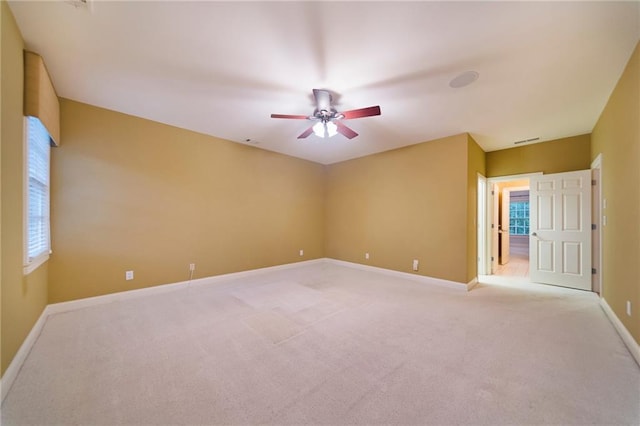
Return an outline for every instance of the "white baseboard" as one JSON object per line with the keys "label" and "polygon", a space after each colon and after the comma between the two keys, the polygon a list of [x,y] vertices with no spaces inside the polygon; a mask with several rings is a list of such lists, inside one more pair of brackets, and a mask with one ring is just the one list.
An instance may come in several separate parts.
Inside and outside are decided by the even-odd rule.
{"label": "white baseboard", "polygon": [[218,283],[218,282],[259,275],[268,272],[298,268],[298,267],[324,263],[326,258],[318,258],[316,259],[310,260],[261,268],[231,273],[203,278],[191,281],[191,285],[202,285]]}
{"label": "white baseboard", "polygon": [[603,310],[610,321],[620,336],[635,360],[640,367],[640,346],[626,328],[608,304],[604,298],[600,298],[600,305]]}
{"label": "white baseboard", "polygon": [[177,290],[185,286],[189,281],[176,283],[159,285],[140,289],[136,289],[104,295],[91,297],[63,302],[49,304],[46,309],[49,315],[77,310],[92,306],[110,303],[117,301],[138,298],[146,295],[163,293]]}
{"label": "white baseboard", "polygon": [[329,258],[325,258],[327,262],[362,270],[375,272],[387,275],[411,280],[432,285],[440,286],[463,291],[468,291],[477,284],[477,279],[475,279],[466,284],[448,280],[420,275],[398,271],[377,267]]}
{"label": "white baseboard", "polygon": [[4,374],[0,379],[0,385],[1,397],[0,402],[4,400],[15,380],[26,358],[39,335],[47,319],[51,315],[81,309],[88,307],[155,294],[165,293],[183,288],[189,285],[205,285],[260,274],[266,272],[296,268],[301,266],[325,262],[324,258],[316,259],[232,273],[202,278],[189,281],[159,285],[151,287],[126,291],[47,305],[11,362]]}
{"label": "white baseboard", "polygon": [[[367,271],[371,271],[433,285],[445,287],[457,290],[470,291],[478,282],[476,277],[466,284],[442,279],[419,275],[328,258],[321,258],[312,260],[274,266],[192,280],[127,291],[106,295],[47,305],[34,325],[0,380],[1,402],[5,399],[31,349],[41,332],[49,315],[122,300],[131,299],[147,295],[163,293],[180,289],[189,285],[208,285],[239,278],[258,275],[265,272],[290,269],[306,265],[322,263],[330,263]],[[604,299],[600,298],[600,305],[636,361],[640,366],[640,346],[634,339]]]}
{"label": "white baseboard", "polygon": [[119,301],[137,298],[149,295],[175,291],[190,285],[194,286],[209,285],[240,278],[258,275],[267,272],[290,269],[313,264],[330,263],[407,279],[423,283],[445,287],[457,290],[470,291],[477,283],[477,277],[466,284],[447,280],[376,267],[327,258],[316,259],[286,264],[232,273],[173,283],[103,295],[47,305],[13,359],[0,381],[1,401],[6,397],[22,366],[31,349],[43,328],[48,316],[56,314]]}
{"label": "white baseboard", "polygon": [[39,336],[43,328],[49,314],[46,307],[45,308],[22,344],[0,380],[0,403],[5,399],[31,349]]}
{"label": "white baseboard", "polygon": [[52,314],[71,311],[97,305],[123,300],[132,299],[153,294],[159,294],[177,290],[190,286],[197,286],[213,284],[234,279],[257,275],[267,272],[289,269],[324,262],[323,258],[267,267],[213,276],[196,279],[188,281],[158,285],[150,287],[125,291],[121,292],[58,303],[48,305],[47,310]]}
{"label": "white baseboard", "polygon": [[466,284],[467,290],[467,291],[471,291],[478,283],[478,278],[477,276],[474,278]]}

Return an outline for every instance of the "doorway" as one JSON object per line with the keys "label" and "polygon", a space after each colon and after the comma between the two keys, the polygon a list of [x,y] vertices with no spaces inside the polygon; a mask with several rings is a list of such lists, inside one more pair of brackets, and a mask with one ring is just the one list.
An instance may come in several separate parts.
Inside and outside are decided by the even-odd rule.
{"label": "doorway", "polygon": [[494,191],[498,197],[497,219],[498,223],[498,264],[495,270],[494,275],[521,277],[529,277],[529,178],[499,182],[495,184]]}
{"label": "doorway", "polygon": [[485,264],[486,275],[496,275],[529,279],[529,237],[530,230],[528,225],[529,215],[529,178],[543,173],[526,174],[491,178],[487,179],[487,196],[484,205],[487,211],[486,220],[486,247],[483,253],[486,257],[480,260]]}
{"label": "doorway", "polygon": [[477,275],[487,275],[487,265],[485,260],[487,256],[487,233],[486,229],[487,199],[487,178],[478,173],[477,178],[477,216],[476,220],[477,234]]}
{"label": "doorway", "polygon": [[499,261],[495,274],[504,276],[529,277],[529,214],[530,210],[529,197],[529,179],[515,181],[508,181],[496,185],[499,192],[499,223],[498,227],[499,239],[498,255]]}
{"label": "doorway", "polygon": [[[592,169],[548,174],[537,173],[497,178],[489,178],[487,182],[487,243],[485,264],[488,275],[501,275],[509,280],[523,277],[525,282],[542,283],[590,291],[602,292],[601,268],[602,264],[600,245],[602,240],[601,225],[606,225],[606,217],[602,214],[607,204],[601,193],[601,160],[600,155],[592,165]],[[526,214],[512,216],[511,211],[518,211],[517,207],[511,207],[511,195],[526,196],[521,191],[527,185],[530,191],[530,205],[527,209],[530,222],[528,228],[526,222],[517,219],[527,219]],[[511,246],[517,247],[517,237],[526,233],[529,240],[528,254],[517,248],[513,251]],[[526,179],[530,182],[516,182]]]}

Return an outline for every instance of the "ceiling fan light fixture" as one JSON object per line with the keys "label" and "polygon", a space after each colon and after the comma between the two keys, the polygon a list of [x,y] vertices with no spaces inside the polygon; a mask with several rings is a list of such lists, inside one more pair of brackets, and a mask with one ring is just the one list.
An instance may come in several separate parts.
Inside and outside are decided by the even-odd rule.
{"label": "ceiling fan light fixture", "polygon": [[331,121],[330,121],[325,124],[328,136],[331,137],[335,136],[338,132],[337,131],[337,125]]}
{"label": "ceiling fan light fixture", "polygon": [[339,133],[348,139],[352,139],[359,135],[339,120],[343,119],[347,120],[381,115],[380,105],[339,112],[331,105],[331,93],[327,90],[313,89],[313,95],[316,102],[316,107],[312,116],[285,114],[271,114],[271,118],[286,119],[300,119],[316,121],[315,124],[308,128],[298,136],[298,139],[304,139],[311,135],[312,133],[321,138],[332,137]]}
{"label": "ceiling fan light fixture", "polygon": [[321,138],[330,137],[334,136],[338,133],[336,124],[330,121],[326,122],[320,121],[315,124],[312,128],[315,135]]}
{"label": "ceiling fan light fixture", "polygon": [[323,138],[325,137],[325,127],[323,122],[320,121],[313,126],[313,131],[316,136]]}

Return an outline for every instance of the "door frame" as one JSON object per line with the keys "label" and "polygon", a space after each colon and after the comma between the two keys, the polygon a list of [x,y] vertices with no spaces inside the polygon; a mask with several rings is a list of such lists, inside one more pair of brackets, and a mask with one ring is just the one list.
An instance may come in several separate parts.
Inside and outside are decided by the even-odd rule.
{"label": "door frame", "polygon": [[[533,176],[543,175],[543,172],[532,172],[534,173],[529,173],[513,175],[509,175],[496,177],[491,177],[487,178],[487,188],[492,188],[494,184],[507,181],[511,181],[523,179],[527,179]],[[487,210],[485,228],[488,237],[492,232],[491,224],[492,225],[493,212],[492,191],[487,190],[487,199],[486,206]],[[485,259],[481,259],[485,266],[486,275],[492,275],[493,273],[491,266],[491,256],[488,254],[492,252],[493,247],[492,242],[492,238],[486,238],[486,250],[482,253]]]}
{"label": "door frame", "polygon": [[476,221],[477,233],[477,275],[487,275],[486,262],[482,261],[487,257],[486,253],[487,245],[486,214],[488,210],[486,204],[488,199],[487,194],[487,178],[483,175],[477,172],[477,217]]}

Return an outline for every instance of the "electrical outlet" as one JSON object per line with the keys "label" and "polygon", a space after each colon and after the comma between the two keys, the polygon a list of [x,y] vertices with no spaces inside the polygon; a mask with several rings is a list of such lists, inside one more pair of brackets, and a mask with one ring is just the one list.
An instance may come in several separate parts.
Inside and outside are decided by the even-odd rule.
{"label": "electrical outlet", "polygon": [[134,278],[134,271],[132,270],[128,271],[126,271],[125,275],[125,279],[128,280],[133,280]]}
{"label": "electrical outlet", "polygon": [[365,254],[365,259],[369,259],[369,257],[370,257],[368,252],[366,253]]}
{"label": "electrical outlet", "polygon": [[418,271],[419,263],[418,259],[414,259],[413,262],[413,271]]}
{"label": "electrical outlet", "polygon": [[631,301],[626,301],[626,314],[629,316],[631,316],[631,310],[632,308]]}
{"label": "electrical outlet", "polygon": [[191,272],[195,271],[195,263],[190,263],[189,265],[189,269]]}
{"label": "electrical outlet", "polygon": [[299,250],[299,255],[302,256],[304,256],[304,250],[302,249]]}

